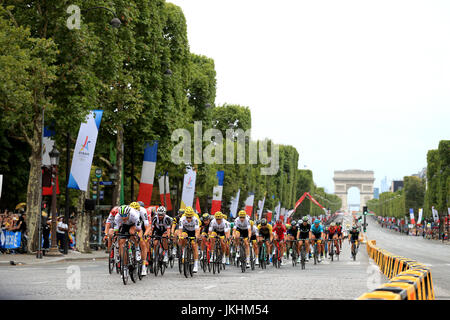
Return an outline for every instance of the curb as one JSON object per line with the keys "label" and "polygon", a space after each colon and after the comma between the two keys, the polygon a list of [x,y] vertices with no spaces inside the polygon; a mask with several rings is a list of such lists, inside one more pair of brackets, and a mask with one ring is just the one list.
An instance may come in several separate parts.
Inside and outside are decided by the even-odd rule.
{"label": "curb", "polygon": [[[0,265],[32,265],[45,264],[58,262],[73,261],[79,261],[100,260],[104,260],[108,259],[108,255],[104,257],[73,257],[63,258],[65,257],[60,258],[56,258],[52,260],[38,261],[34,262],[25,262],[12,260],[8,261],[0,261]],[[11,264],[12,261],[15,264]]]}

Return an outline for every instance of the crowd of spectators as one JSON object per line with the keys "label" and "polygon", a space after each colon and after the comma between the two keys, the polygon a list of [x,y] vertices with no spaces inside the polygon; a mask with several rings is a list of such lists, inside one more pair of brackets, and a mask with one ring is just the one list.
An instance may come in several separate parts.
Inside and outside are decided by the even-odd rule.
{"label": "crowd of spectators", "polygon": [[[27,245],[28,241],[27,228],[27,216],[25,210],[20,210],[15,212],[5,209],[4,212],[0,213],[0,224],[1,232],[21,232],[21,244],[19,248],[11,249],[0,248],[0,254],[17,253],[27,253]],[[60,252],[64,251],[66,236],[66,232],[68,232],[68,250],[76,250],[75,246],[76,232],[76,220],[74,212],[70,217],[70,218],[67,224],[64,220],[64,216],[57,216],[57,223],[56,227],[58,248]],[[51,225],[52,221],[47,212],[42,211],[41,223],[42,241],[42,247],[44,251],[48,251],[51,245]]]}
{"label": "crowd of spectators", "polygon": [[383,221],[381,217],[378,217],[377,221],[381,226],[382,228],[386,228],[397,232],[402,233],[413,236],[421,236],[427,239],[443,240],[448,240],[447,230],[444,227],[444,232],[441,234],[439,234],[439,224],[432,219],[428,220],[426,219],[420,224],[413,225],[411,229],[408,224],[389,221]]}

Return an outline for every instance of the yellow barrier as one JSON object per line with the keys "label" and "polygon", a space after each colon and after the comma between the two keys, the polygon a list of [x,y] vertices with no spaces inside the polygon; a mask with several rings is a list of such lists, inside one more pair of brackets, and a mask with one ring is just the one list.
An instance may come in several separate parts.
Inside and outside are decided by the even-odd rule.
{"label": "yellow barrier", "polygon": [[366,246],[368,255],[379,267],[381,272],[387,276],[391,281],[382,285],[370,293],[366,293],[359,297],[358,300],[380,299],[387,300],[395,300],[398,298],[404,300],[435,300],[435,295],[432,280],[431,270],[424,265],[414,260],[408,259],[404,257],[398,256],[376,246],[376,241],[366,239]]}

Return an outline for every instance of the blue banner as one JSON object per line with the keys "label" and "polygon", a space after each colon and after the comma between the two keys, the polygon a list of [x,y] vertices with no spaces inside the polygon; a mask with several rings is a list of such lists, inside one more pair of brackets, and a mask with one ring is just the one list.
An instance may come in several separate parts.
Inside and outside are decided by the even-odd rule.
{"label": "blue banner", "polygon": [[5,231],[1,230],[0,233],[0,248],[7,249],[15,249],[20,247],[21,245],[21,232]]}
{"label": "blue banner", "polygon": [[103,112],[102,110],[94,110],[88,115],[85,122],[81,124],[74,150],[69,180],[67,188],[78,189],[86,192],[93,158],[100,124]]}

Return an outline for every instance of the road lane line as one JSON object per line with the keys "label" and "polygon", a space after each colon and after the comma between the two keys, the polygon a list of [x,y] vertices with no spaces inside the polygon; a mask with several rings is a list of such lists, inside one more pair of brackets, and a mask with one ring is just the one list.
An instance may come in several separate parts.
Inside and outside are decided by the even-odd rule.
{"label": "road lane line", "polygon": [[207,286],[202,289],[207,290],[208,290],[213,288],[217,286],[215,285],[209,285],[211,286]]}

